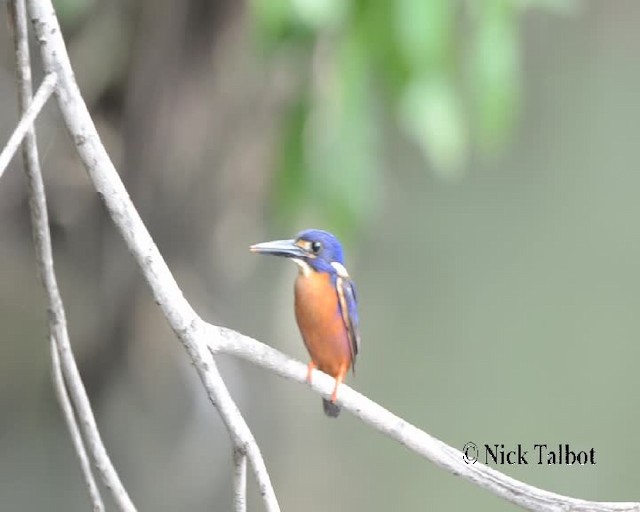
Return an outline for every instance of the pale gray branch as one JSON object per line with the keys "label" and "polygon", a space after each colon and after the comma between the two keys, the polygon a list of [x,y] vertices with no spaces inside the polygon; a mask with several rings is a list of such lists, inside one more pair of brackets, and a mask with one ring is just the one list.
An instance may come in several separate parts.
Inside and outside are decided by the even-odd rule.
{"label": "pale gray branch", "polygon": [[190,356],[210,399],[219,411],[231,437],[235,448],[247,454],[261,494],[268,511],[279,511],[279,505],[258,446],[251,432],[230,395],[213,359],[200,335],[198,327],[202,322],[185,299],[130,199],[113,164],[100,140],[94,124],[78,88],[71,66],[55,12],[50,0],[29,0],[29,11],[41,52],[45,70],[58,76],[59,81],[56,94],[62,115],[80,156],[97,191],[149,284],[155,299]]}
{"label": "pale gray branch", "polygon": [[[303,383],[306,376],[306,366],[257,341],[230,330],[208,324],[198,317],[184,297],[141,220],[100,140],[78,89],[50,0],[29,0],[30,10],[47,73],[56,73],[59,79],[57,97],[65,122],[90,177],[132,254],[138,263],[151,289],[155,299],[190,356],[211,400],[218,409],[239,453],[246,453],[269,511],[279,509],[261,454],[252,435],[230,396],[215,365],[212,353],[228,353],[243,358],[285,377]],[[495,494],[529,510],[561,512],[574,511],[588,512],[640,511],[640,504],[593,502],[566,497],[528,485],[480,463],[466,465],[462,453],[407,422],[347,386],[341,385],[338,397],[339,404],[366,423],[451,473],[459,476]],[[328,398],[335,382],[329,376],[316,371],[311,388]],[[236,496],[243,480],[239,477],[235,481]],[[236,476],[242,472],[240,463],[236,462]]]}
{"label": "pale gray branch", "polygon": [[26,137],[36,118],[44,105],[55,89],[56,79],[56,75],[51,73],[46,75],[35,96],[25,111],[22,111],[22,116],[14,131],[0,154],[0,179],[13,157],[19,148],[22,141]]}
{"label": "pale gray branch", "polygon": [[[472,464],[465,463],[462,452],[433,437],[342,383],[338,395],[338,403],[367,424],[399,442],[440,467],[528,510],[543,512],[632,512],[640,512],[640,503],[608,502],[594,502],[572,498],[543,490],[519,481],[479,462]],[[212,353],[231,354],[263,367],[283,377],[302,383],[306,383],[307,366],[254,339],[226,328],[207,324],[206,331]],[[330,397],[335,383],[334,379],[318,371],[314,373],[311,388],[326,398]]]}
{"label": "pale gray branch", "polygon": [[[110,461],[100,437],[86,392],[82,383],[69,342],[63,303],[58,287],[53,262],[45,191],[39,162],[35,132],[32,125],[33,119],[27,126],[23,154],[28,185],[32,227],[38,271],[44,287],[48,303],[48,323],[51,340],[55,340],[57,348],[52,362],[55,377],[60,363],[83,430],[99,471],[106,485],[111,491],[118,506],[124,511],[133,512],[135,509]],[[14,17],[14,21],[19,102],[21,112],[29,111],[32,91],[31,80],[31,70],[27,34],[26,10],[23,0],[15,0],[10,11]],[[83,447],[78,451],[78,445],[82,445],[82,439],[70,429],[76,452],[79,457],[85,480],[88,484],[94,510],[104,510],[90,468],[86,464],[86,454]],[[48,84],[52,88],[56,82],[54,73],[49,73],[43,85]],[[61,403],[67,421],[69,421],[68,412],[65,408],[64,394]]]}
{"label": "pale gray branch", "polygon": [[236,449],[234,451],[234,472],[233,476],[234,496],[234,508],[235,512],[246,512],[246,454],[240,450]]}
{"label": "pale gray branch", "polygon": [[94,512],[104,512],[104,505],[98,488],[95,481],[91,468],[91,464],[76,420],[75,415],[66,387],[62,373],[60,360],[57,347],[55,341],[52,337],[50,340],[51,349],[52,371],[52,378],[55,392],[63,414],[75,451],[80,463],[83,477],[87,486],[92,504],[92,508]]}

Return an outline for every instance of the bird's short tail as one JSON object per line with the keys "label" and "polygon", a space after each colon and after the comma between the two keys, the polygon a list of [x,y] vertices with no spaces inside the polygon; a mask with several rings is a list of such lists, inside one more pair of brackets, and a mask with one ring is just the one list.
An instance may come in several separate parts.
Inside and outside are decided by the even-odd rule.
{"label": "bird's short tail", "polygon": [[341,409],[338,405],[331,401],[323,398],[323,408],[325,415],[332,418],[336,418],[339,416]]}

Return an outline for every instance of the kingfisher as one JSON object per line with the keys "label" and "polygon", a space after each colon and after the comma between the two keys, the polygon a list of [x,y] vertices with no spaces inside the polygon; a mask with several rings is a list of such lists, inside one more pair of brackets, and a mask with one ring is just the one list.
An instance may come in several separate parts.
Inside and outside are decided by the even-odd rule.
{"label": "kingfisher", "polygon": [[351,368],[355,375],[355,361],[360,349],[360,340],[356,292],[354,284],[345,267],[342,245],[331,232],[315,229],[301,231],[294,239],[272,241],[256,244],[249,247],[252,252],[289,258],[297,265],[299,270],[294,287],[295,318],[311,360],[308,364],[307,381],[311,383],[313,370],[317,369],[335,378],[335,385],[330,400],[323,399],[323,410],[327,416],[335,418],[340,414],[340,408],[336,403],[338,388]]}

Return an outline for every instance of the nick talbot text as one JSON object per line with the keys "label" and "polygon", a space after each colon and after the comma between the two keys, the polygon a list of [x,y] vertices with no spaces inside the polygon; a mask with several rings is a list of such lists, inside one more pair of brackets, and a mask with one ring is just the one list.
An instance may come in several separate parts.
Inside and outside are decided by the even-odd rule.
{"label": "nick talbot text", "polygon": [[508,447],[503,444],[484,444],[483,449],[479,450],[480,459],[484,458],[484,464],[511,465],[544,464],[549,465],[596,465],[595,447],[581,450],[574,449],[569,443],[555,445],[541,444],[534,444],[525,448],[522,444]]}

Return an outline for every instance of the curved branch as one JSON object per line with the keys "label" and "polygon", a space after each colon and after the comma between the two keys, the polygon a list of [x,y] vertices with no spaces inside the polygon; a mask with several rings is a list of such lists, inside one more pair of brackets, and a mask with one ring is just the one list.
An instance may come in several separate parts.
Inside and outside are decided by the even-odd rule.
{"label": "curved branch", "polygon": [[88,489],[94,512],[104,512],[105,508],[99,490],[92,473],[90,461],[85,447],[65,384],[55,339],[50,339],[52,370],[52,377],[55,393],[61,407],[66,424],[71,437],[74,448],[80,463],[84,479]]}
{"label": "curved branch", "polygon": [[[184,297],[129,198],[101,142],[78,90],[50,0],[29,0],[32,19],[40,44],[46,71],[57,73],[60,79],[57,91],[58,101],[66,123],[91,179],[132,254],[138,263],[151,289],[155,299],[190,356],[211,400],[218,409],[240,454],[246,452],[269,510],[278,510],[277,502],[257,445],[218,373],[213,357],[214,353],[228,353],[245,359],[285,377],[303,383],[306,376],[305,366],[266,345],[228,329],[205,323],[193,310]],[[498,496],[532,511],[577,512],[640,512],[640,503],[618,503],[594,502],[567,497],[528,485],[480,463],[466,465],[462,453],[428,434],[343,384],[338,398],[339,404],[373,427],[446,470],[488,490]],[[330,396],[335,382],[331,377],[317,371],[311,388],[325,397]]]}
{"label": "curved branch", "polygon": [[[58,289],[53,260],[45,191],[39,160],[33,120],[48,97],[57,81],[56,74],[48,73],[32,104],[31,64],[28,45],[26,12],[24,0],[16,0],[10,4],[10,16],[13,22],[20,112],[23,116],[18,128],[32,118],[26,126],[23,148],[23,157],[29,192],[29,201],[37,267],[48,302],[48,323],[50,339],[54,388],[63,412],[90,496],[94,511],[99,512],[105,509],[94,479],[83,442],[67,391],[68,386],[80,418],[82,427],[104,481],[109,488],[121,510],[135,512],[134,508],[111,463],[100,437],[86,392],[83,386],[70,346],[63,303]],[[65,374],[67,381],[66,385],[61,372]]]}
{"label": "curved branch", "polygon": [[[447,471],[486,489],[492,493],[528,510],[543,512],[640,512],[640,503],[628,502],[594,502],[569,497],[547,491],[521,482],[479,462],[468,464],[464,462],[463,453],[439,440],[394,414],[345,384],[341,384],[338,396],[338,403],[366,423]],[[207,324],[206,329],[210,350],[214,353],[224,353],[239,357],[289,379],[306,384],[306,365],[287,356],[265,344],[227,328]],[[311,388],[326,398],[330,397],[335,383],[334,379],[318,371],[314,375]]]}
{"label": "curved branch", "polygon": [[246,512],[246,455],[239,450],[235,449],[233,454],[234,464],[233,487],[234,485],[234,512]]}
{"label": "curved branch", "polygon": [[150,286],[156,302],[162,309],[171,327],[182,342],[194,365],[211,401],[218,410],[231,437],[235,449],[247,455],[267,509],[271,512],[280,510],[265,464],[256,441],[233,400],[217,368],[216,364],[199,335],[197,327],[199,319],[183,295],[129,197],[100,139],[94,124],[78,88],[54,9],[50,0],[28,0],[29,12],[39,45],[45,70],[58,76],[56,95],[63,118],[93,184],[104,203],[108,212],[124,239],[130,252],[136,260]]}

